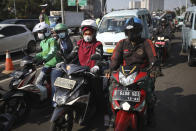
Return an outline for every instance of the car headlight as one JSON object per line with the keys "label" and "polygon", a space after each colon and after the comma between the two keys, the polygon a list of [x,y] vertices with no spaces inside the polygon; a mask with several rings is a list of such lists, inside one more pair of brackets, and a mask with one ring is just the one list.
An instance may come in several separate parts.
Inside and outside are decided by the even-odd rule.
{"label": "car headlight", "polygon": [[131,106],[128,102],[124,102],[121,106],[123,110],[128,111],[129,111],[129,110]]}
{"label": "car headlight", "polygon": [[195,46],[196,48],[196,39],[192,39],[192,43],[191,41],[192,46]]}

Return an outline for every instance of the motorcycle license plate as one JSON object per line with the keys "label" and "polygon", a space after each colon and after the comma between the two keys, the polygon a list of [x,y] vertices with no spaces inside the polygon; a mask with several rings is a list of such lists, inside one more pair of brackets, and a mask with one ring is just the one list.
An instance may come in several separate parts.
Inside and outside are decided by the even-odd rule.
{"label": "motorcycle license plate", "polygon": [[76,83],[76,81],[74,80],[67,79],[65,78],[57,77],[57,79],[56,79],[54,84],[55,86],[64,88],[69,89],[73,89]]}
{"label": "motorcycle license plate", "polygon": [[140,91],[125,90],[115,90],[113,97],[113,100],[127,101],[136,102],[140,102]]}
{"label": "motorcycle license plate", "polygon": [[113,53],[113,50],[115,49],[107,49],[107,53]]}

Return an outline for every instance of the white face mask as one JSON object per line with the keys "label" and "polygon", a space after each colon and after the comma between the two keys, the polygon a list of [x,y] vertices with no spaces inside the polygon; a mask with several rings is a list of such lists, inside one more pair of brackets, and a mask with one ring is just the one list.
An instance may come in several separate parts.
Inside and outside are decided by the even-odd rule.
{"label": "white face mask", "polygon": [[38,38],[41,40],[43,40],[45,37],[43,33],[38,33]]}
{"label": "white face mask", "polygon": [[65,38],[66,34],[67,33],[63,32],[58,34],[59,38]]}
{"label": "white face mask", "polygon": [[84,37],[84,41],[87,42],[91,42],[93,38],[91,35],[85,35]]}

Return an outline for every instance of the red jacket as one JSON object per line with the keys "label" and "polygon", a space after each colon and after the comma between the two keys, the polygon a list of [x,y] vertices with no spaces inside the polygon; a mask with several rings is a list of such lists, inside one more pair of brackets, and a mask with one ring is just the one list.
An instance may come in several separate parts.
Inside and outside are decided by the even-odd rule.
{"label": "red jacket", "polygon": [[86,42],[82,39],[77,42],[77,46],[79,47],[78,50],[78,56],[80,64],[80,65],[85,66],[89,66],[91,69],[95,64],[96,63],[95,60],[92,60],[90,59],[92,54],[95,54],[97,52],[101,54],[102,55],[103,50],[102,43],[98,41],[94,40],[94,41],[90,43]]}

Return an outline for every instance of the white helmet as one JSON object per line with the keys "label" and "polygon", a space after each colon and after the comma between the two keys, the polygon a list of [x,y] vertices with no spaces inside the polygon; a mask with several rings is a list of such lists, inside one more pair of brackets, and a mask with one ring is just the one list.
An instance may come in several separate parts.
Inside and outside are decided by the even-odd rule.
{"label": "white helmet", "polygon": [[87,20],[82,21],[81,25],[81,29],[83,29],[85,27],[89,27],[95,30],[97,30],[98,27],[97,26],[96,21],[91,19],[87,19]]}
{"label": "white helmet", "polygon": [[44,22],[39,22],[41,23],[36,24],[34,28],[33,29],[33,33],[39,32],[43,32],[46,37],[47,37],[51,34],[50,30],[50,26]]}

